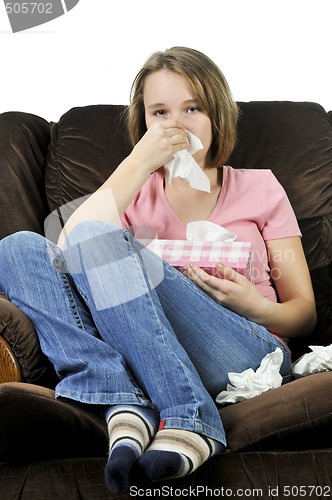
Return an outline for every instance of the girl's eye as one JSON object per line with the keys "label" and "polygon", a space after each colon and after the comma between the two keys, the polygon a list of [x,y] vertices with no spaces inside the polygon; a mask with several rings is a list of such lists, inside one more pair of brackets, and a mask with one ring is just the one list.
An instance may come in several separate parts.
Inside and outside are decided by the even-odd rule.
{"label": "girl's eye", "polygon": [[157,110],[154,112],[154,116],[163,116],[167,113],[163,110]]}
{"label": "girl's eye", "polygon": [[188,108],[187,111],[189,113],[194,113],[200,110],[199,109],[197,106],[192,106]]}

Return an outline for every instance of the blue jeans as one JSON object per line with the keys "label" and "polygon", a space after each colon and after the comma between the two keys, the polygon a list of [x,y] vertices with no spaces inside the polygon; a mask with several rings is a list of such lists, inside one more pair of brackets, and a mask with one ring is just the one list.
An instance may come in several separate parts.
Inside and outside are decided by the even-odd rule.
{"label": "blue jeans", "polygon": [[71,231],[68,245],[63,252],[55,245],[35,233],[21,231],[0,241],[0,290],[30,318],[36,327],[42,350],[53,364],[59,377],[56,396],[96,405],[133,404],[157,409],[165,428],[179,428],[197,432],[226,444],[224,429],[214,401],[215,396],[227,386],[229,372],[241,372],[250,367],[256,370],[263,357],[278,347],[283,350],[284,358],[281,373],[286,381],[291,372],[291,359],[283,345],[263,327],[249,321],[219,304],[180,272],[167,264],[137,241],[124,229],[99,222],[82,222]]}

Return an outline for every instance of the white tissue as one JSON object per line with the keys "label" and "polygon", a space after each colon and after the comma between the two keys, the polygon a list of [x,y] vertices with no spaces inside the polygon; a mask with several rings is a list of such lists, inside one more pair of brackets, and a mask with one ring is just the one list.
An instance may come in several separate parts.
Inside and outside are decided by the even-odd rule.
{"label": "white tissue", "polygon": [[204,221],[195,221],[187,224],[186,235],[186,239],[190,241],[219,241],[232,242],[236,240],[237,234],[234,232],[229,231],[223,227],[208,221],[202,220]]}
{"label": "white tissue", "polygon": [[280,374],[280,368],[283,361],[283,354],[280,348],[276,348],[274,352],[267,354],[263,359],[259,367],[256,371],[250,368],[240,373],[230,373],[228,374],[231,384],[228,384],[226,390],[219,393],[216,398],[217,403],[234,403],[248,399],[259,395],[265,392],[280,386],[282,382],[282,377]]}
{"label": "white tissue", "polygon": [[179,177],[184,179],[189,182],[189,183],[192,188],[208,192],[211,192],[210,183],[209,179],[191,155],[204,148],[199,138],[188,131],[187,132],[189,143],[187,150],[182,150],[175,154],[172,160],[167,164],[168,172],[169,172],[168,181],[170,186],[174,177]]}
{"label": "white tissue", "polygon": [[312,352],[305,354],[296,361],[292,366],[292,371],[295,378],[299,378],[315,373],[319,372],[332,370],[332,344],[328,346],[309,346]]}

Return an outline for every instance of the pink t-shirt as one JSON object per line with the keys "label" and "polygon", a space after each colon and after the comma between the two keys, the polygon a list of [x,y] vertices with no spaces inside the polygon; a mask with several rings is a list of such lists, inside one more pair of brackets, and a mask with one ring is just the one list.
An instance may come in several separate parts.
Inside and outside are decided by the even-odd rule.
{"label": "pink t-shirt", "polygon": [[[209,216],[208,220],[238,234],[237,241],[250,241],[252,245],[253,269],[253,282],[263,295],[273,301],[277,301],[277,297],[272,284],[271,273],[268,262],[265,240],[275,239],[301,235],[296,218],[287,196],[283,188],[270,170],[254,169],[235,169],[229,166],[223,166],[222,188],[216,205]],[[142,228],[149,228],[150,232],[148,236],[152,238],[186,240],[186,225],[182,223],[167,199],[164,190],[164,178],[163,171],[157,170],[148,180],[122,217],[122,225],[130,229],[133,234],[138,237],[148,237]]]}

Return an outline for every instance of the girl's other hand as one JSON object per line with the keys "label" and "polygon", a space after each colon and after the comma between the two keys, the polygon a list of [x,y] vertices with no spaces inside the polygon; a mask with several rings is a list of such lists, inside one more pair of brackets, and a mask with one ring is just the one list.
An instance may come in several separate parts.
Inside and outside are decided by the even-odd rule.
{"label": "girl's other hand", "polygon": [[266,300],[252,283],[245,277],[231,268],[219,263],[216,266],[218,276],[214,276],[210,275],[198,266],[194,264],[190,264],[184,268],[183,272],[187,276],[201,288],[214,298],[218,302],[228,308],[252,321],[259,323],[264,316],[264,312],[266,304]]}

